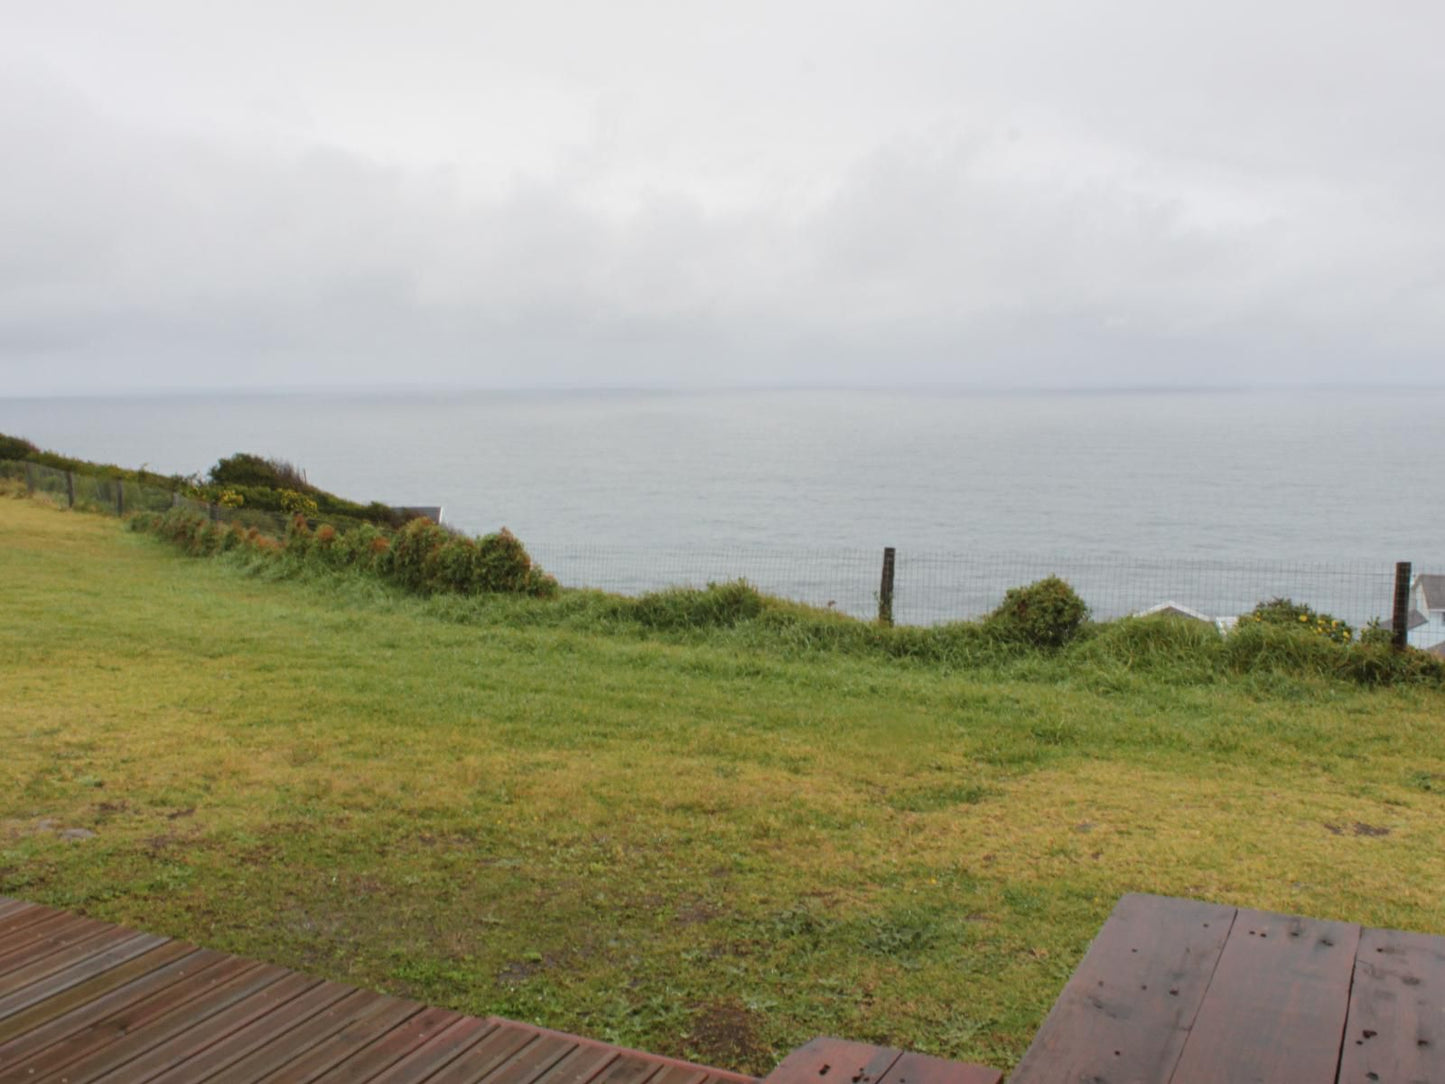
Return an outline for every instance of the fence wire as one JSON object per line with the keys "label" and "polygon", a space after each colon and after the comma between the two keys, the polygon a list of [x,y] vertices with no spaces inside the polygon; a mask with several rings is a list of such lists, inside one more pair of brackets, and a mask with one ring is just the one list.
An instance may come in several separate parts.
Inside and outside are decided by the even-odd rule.
{"label": "fence wire", "polygon": [[[1166,609],[1226,626],[1260,602],[1285,597],[1360,627],[1375,619],[1387,624],[1394,605],[1395,569],[1388,565],[1190,558],[915,552],[898,550],[895,560],[891,616],[898,624],[925,625],[981,618],[999,605],[1008,589],[1055,575],[1067,581],[1084,600],[1097,621]],[[743,579],[769,594],[868,620],[880,615],[883,550],[559,545],[536,540],[528,545],[533,558],[565,586],[632,595],[678,586],[697,586]],[[115,514],[177,507],[279,536],[285,532],[288,516],[267,511],[218,508],[162,488],[12,461],[0,461],[0,477],[18,479],[61,504]],[[1445,645],[1445,573],[1444,562],[1415,566],[1411,586],[1408,642],[1423,649]]]}

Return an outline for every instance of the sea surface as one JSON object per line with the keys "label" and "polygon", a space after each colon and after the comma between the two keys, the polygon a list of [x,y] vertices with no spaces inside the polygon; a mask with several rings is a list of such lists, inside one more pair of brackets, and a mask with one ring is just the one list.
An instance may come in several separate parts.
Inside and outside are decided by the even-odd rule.
{"label": "sea surface", "polygon": [[[1310,590],[1358,619],[1388,611],[1388,572],[1398,559],[1445,572],[1445,516],[1439,470],[1445,459],[1445,390],[978,394],[922,391],[800,390],[717,392],[500,392],[182,395],[115,398],[0,399],[0,430],[68,454],[168,473],[203,473],[221,457],[241,450],[287,459],[303,467],[314,484],[355,499],[444,506],[446,521],[473,534],[509,526],[562,582],[629,590],[742,575],[780,593],[861,614],[875,608],[882,548],[897,547],[900,618],[924,621],[970,616],[1023,578],[1055,570],[1089,586],[1098,612],[1127,612],[1171,598],[1214,615],[1248,606],[1260,590]],[[1333,586],[1309,585],[1328,572]]]}

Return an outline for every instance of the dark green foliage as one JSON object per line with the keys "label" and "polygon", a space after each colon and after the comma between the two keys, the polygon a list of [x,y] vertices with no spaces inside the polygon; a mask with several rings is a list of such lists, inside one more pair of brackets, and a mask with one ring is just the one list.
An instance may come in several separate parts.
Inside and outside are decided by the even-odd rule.
{"label": "dark green foliage", "polygon": [[303,492],[312,492],[316,489],[309,484],[303,471],[287,461],[245,453],[239,453],[222,459],[210,469],[208,479],[212,485],[232,487],[239,486]]}
{"label": "dark green foliage", "polygon": [[1248,624],[1263,624],[1289,628],[1294,631],[1301,631],[1340,643],[1350,643],[1354,637],[1354,631],[1348,624],[1327,613],[1315,611],[1307,605],[1295,603],[1287,598],[1276,597],[1265,602],[1259,602],[1251,612],[1240,617],[1239,622],[1241,626]]}
{"label": "dark green foliage", "polygon": [[193,486],[195,480],[178,475],[159,475],[144,469],[130,470],[111,464],[100,464],[40,449],[24,438],[0,434],[0,459],[26,460],[43,466],[108,479],[120,479],[176,491]]}
{"label": "dark green foliage", "polygon": [[207,517],[179,509],[165,514],[143,513],[131,518],[131,529],[156,533],[176,543],[189,554],[200,556],[238,549],[283,558],[296,564],[355,569],[395,583],[409,591],[421,594],[448,593],[463,595],[506,592],[553,598],[559,590],[555,580],[533,564],[522,543],[506,530],[474,540],[452,533],[425,519],[414,520],[391,538],[368,524],[342,535],[327,523],[313,529],[304,516],[293,517],[280,541],[236,524],[212,523]]}
{"label": "dark green foliage", "polygon": [[1074,638],[1088,616],[1088,607],[1067,582],[1054,575],[1026,586],[1009,589],[1002,603],[985,618],[984,625],[1002,640],[1024,643],[1035,647],[1058,648]]}
{"label": "dark green foliage", "polygon": [[31,442],[23,438],[0,433],[0,460],[26,460],[38,455],[40,450]]}
{"label": "dark green foliage", "polygon": [[271,490],[295,490],[303,494],[316,489],[306,478],[306,473],[294,464],[244,452],[237,452],[211,467],[210,479],[212,486],[257,486]]}
{"label": "dark green foliage", "polygon": [[[784,657],[823,654],[893,659],[899,664],[944,669],[990,669],[1025,680],[1082,681],[1105,692],[1130,688],[1133,673],[1170,685],[1207,685],[1241,673],[1269,682],[1305,679],[1344,680],[1371,686],[1418,684],[1445,686],[1445,661],[1419,650],[1396,651],[1383,644],[1340,642],[1281,624],[1249,621],[1226,636],[1206,623],[1163,617],[1133,618],[1087,626],[1061,580],[1045,590],[1062,625],[1076,618],[1070,643],[1029,640],[995,614],[982,621],[932,626],[883,626],[768,596],[742,580],[696,588],[673,588],[630,599],[591,591],[561,592],[555,580],[533,565],[520,541],[505,530],[476,539],[462,537],[421,519],[390,537],[370,524],[342,534],[326,524],[314,528],[297,516],[281,541],[237,525],[214,524],[196,513],[177,510],[165,514],[139,513],[130,520],[132,529],[159,534],[194,555],[233,551],[284,561],[295,567],[354,571],[436,599],[445,619],[471,625],[499,621],[517,625],[567,626],[590,632],[613,632],[630,627],[655,636],[698,638]],[[1032,733],[1038,744],[1063,745],[1076,740],[1068,726],[1039,724]],[[964,803],[985,797],[984,792],[953,788],[929,798]],[[1030,587],[1008,592],[1015,600]],[[556,600],[540,605],[525,597]]]}

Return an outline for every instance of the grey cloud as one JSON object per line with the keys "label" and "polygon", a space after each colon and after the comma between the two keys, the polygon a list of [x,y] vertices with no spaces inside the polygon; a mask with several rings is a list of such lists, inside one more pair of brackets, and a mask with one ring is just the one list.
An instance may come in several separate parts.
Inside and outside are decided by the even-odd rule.
{"label": "grey cloud", "polygon": [[[874,18],[825,27],[828,8],[793,5],[781,17],[798,44],[817,26],[820,50],[743,32],[714,56],[690,51],[708,31],[659,15],[685,42],[678,52],[651,58],[646,20],[592,26],[618,53],[608,65],[567,36],[517,60],[551,58],[559,85],[587,87],[592,128],[568,134],[550,164],[517,142],[518,164],[477,181],[475,160],[431,161],[429,149],[348,139],[325,118],[347,81],[279,92],[263,111],[284,139],[181,119],[172,104],[112,106],[55,57],[56,27],[0,79],[0,373],[9,392],[150,387],[400,382],[492,385],[944,382],[981,385],[1198,384],[1264,381],[1430,380],[1445,337],[1445,209],[1440,202],[1445,89],[1420,24],[1442,27],[1435,10],[1400,4],[1369,20],[1343,4],[1282,5],[1246,19],[1242,5],[1057,4],[1030,5],[1028,18],[969,5],[919,6],[935,23],[909,29]],[[293,74],[320,40],[304,26],[273,61]],[[425,69],[428,40],[447,73],[458,60],[433,38],[409,43],[412,78]],[[353,27],[366,46],[387,56],[384,24]],[[509,29],[517,41],[539,35],[546,12]],[[505,98],[505,71],[476,85]],[[676,85],[679,103],[637,104]],[[321,73],[352,64],[318,51]],[[750,56],[757,85],[736,70]],[[547,105],[537,123],[572,108]],[[618,45],[628,25],[644,40]],[[516,101],[551,100],[536,88]],[[404,113],[407,81],[393,88]]]}

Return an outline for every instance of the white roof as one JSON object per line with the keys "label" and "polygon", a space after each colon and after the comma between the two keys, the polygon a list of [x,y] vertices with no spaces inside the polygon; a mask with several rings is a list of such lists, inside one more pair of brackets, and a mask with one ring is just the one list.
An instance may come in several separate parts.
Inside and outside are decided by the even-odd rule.
{"label": "white roof", "polygon": [[1171,600],[1163,602],[1145,610],[1137,612],[1134,616],[1143,617],[1163,614],[1183,617],[1208,623],[1214,623],[1214,618],[1192,608]]}

